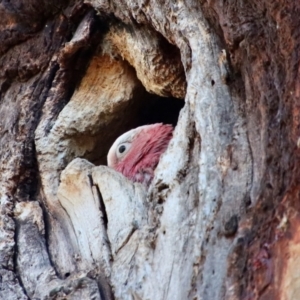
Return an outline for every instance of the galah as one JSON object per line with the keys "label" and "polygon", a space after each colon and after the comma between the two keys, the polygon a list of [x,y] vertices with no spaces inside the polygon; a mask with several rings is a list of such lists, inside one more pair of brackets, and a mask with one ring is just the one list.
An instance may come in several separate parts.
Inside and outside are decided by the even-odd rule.
{"label": "galah", "polygon": [[147,125],[138,127],[127,132],[120,136],[114,143],[110,149],[107,158],[108,166],[118,171],[131,180],[135,182],[139,182],[149,186],[154,176],[154,171],[158,163],[161,156],[165,151],[173,134],[173,129],[172,125],[165,125],[161,123]]}

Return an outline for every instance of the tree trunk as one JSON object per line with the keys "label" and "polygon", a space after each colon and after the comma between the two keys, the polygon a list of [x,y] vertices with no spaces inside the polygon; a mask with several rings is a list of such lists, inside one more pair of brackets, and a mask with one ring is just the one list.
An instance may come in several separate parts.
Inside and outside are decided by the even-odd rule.
{"label": "tree trunk", "polygon": [[[0,68],[0,158],[1,162],[0,193],[0,299],[179,299],[299,299],[300,249],[297,236],[300,187],[298,170],[300,141],[299,137],[300,111],[297,105],[300,95],[300,23],[298,2],[260,1],[171,1],[116,0],[58,1],[17,0],[0,2]],[[156,122],[176,124],[173,137],[155,172],[154,180],[148,190],[139,183],[133,183],[105,165],[107,152],[114,140],[122,133],[136,126]]]}

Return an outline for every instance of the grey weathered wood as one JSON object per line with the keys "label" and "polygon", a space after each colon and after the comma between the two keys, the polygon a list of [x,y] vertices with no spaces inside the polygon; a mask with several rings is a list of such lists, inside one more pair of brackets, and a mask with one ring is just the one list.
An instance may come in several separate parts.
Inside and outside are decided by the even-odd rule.
{"label": "grey weathered wood", "polygon": [[[88,0],[90,8],[80,1],[56,3],[31,0],[26,4],[3,2],[0,6],[0,230],[0,299],[294,299],[298,289],[299,252],[298,239],[299,183],[297,140],[300,135],[297,102],[299,98],[299,23],[297,3],[286,3],[281,11],[279,1],[226,2],[198,1]],[[117,135],[136,125],[146,90],[164,96],[184,97],[185,105],[181,112],[172,140],[155,173],[155,177],[148,191],[140,185],[132,183],[119,174],[103,166],[108,148]]]}
{"label": "grey weathered wood", "polygon": [[76,253],[76,265],[79,270],[89,271],[100,267],[108,278],[110,274],[110,247],[109,242],[105,228],[103,212],[101,210],[100,203],[99,192],[93,182],[92,171],[93,165],[85,160],[75,159],[68,166],[61,174],[61,181],[57,192],[58,200],[68,216],[67,222],[71,222],[70,226],[74,231],[74,239],[71,240],[72,247]]}

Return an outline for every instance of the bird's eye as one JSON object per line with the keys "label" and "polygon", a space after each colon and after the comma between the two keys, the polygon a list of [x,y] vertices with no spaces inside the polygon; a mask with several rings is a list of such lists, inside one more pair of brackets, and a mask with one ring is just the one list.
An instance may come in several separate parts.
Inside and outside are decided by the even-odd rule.
{"label": "bird's eye", "polygon": [[121,145],[118,150],[120,152],[118,153],[122,153],[126,150],[126,146],[125,145]]}
{"label": "bird's eye", "polygon": [[125,142],[119,145],[118,146],[117,150],[116,151],[116,156],[120,159],[121,159],[126,156],[126,155],[130,149],[131,147],[131,143],[127,142]]}

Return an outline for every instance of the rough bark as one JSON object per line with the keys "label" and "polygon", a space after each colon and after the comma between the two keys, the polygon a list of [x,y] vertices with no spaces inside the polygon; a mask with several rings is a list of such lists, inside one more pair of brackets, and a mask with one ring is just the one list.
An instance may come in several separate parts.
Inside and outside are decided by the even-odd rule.
{"label": "rough bark", "polygon": [[[0,299],[292,299],[298,299],[300,266],[298,241],[299,207],[299,111],[297,102],[300,96],[299,75],[300,25],[298,3],[277,1],[158,1],[132,0],[44,1],[30,0],[26,5],[18,0],[0,3],[0,162]],[[176,97],[184,101],[171,142],[156,170],[154,179],[149,189],[132,182],[105,166],[105,156],[114,139],[126,130],[148,122],[143,116],[152,103],[165,102],[161,97],[168,97],[168,109],[161,114],[153,112],[155,120],[176,123]]]}

